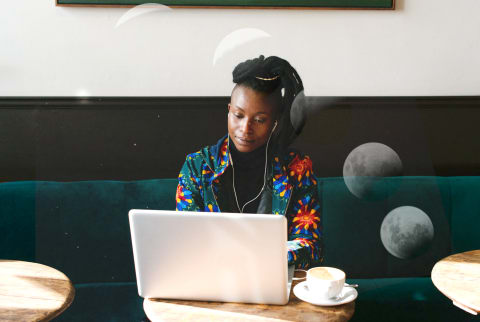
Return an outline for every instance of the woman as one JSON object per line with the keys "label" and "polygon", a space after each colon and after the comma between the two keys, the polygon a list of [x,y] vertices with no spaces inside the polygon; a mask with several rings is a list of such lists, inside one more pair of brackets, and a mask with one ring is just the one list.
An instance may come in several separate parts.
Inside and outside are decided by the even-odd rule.
{"label": "woman", "polygon": [[180,211],[198,211],[277,214],[285,215],[288,220],[288,257],[289,265],[293,264],[298,268],[305,268],[318,265],[321,261],[321,224],[317,192],[317,183],[312,171],[312,162],[308,156],[303,156],[298,152],[288,148],[292,141],[300,132],[304,121],[294,127],[291,122],[290,111],[294,97],[304,89],[299,76],[286,60],[273,56],[267,58],[263,56],[240,63],[233,72],[234,87],[228,107],[228,134],[219,140],[215,146],[208,146],[195,153],[188,155],[179,175],[179,182],[176,195],[176,208]]}

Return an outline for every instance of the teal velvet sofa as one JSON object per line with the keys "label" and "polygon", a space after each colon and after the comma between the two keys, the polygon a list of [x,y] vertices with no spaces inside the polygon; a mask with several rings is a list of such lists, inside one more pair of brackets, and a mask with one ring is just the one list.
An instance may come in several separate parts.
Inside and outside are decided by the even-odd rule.
{"label": "teal velvet sofa", "polygon": [[[372,186],[372,193],[368,199],[357,198],[349,191],[342,178],[319,178],[319,191],[324,231],[324,265],[339,267],[347,272],[348,282],[360,284],[353,321],[479,321],[475,317],[455,307],[431,282],[430,273],[435,262],[450,254],[480,248],[480,177],[395,177],[381,179]],[[148,209],[175,209],[176,178],[131,181],[85,181],[69,182],[23,181],[0,183],[0,258],[34,261],[51,266],[65,273],[75,285],[76,295],[72,305],[56,320],[61,321],[141,321],[145,319],[141,299],[137,292],[127,213],[131,208]],[[423,252],[411,258],[399,258],[389,253],[381,241],[380,232],[383,220],[390,211],[400,206],[411,206],[419,208],[429,216],[434,230],[433,238]]]}

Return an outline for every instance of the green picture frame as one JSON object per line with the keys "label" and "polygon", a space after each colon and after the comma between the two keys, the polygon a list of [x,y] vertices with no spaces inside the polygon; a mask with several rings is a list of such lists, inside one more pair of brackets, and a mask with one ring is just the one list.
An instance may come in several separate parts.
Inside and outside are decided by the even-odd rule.
{"label": "green picture frame", "polygon": [[150,3],[155,3],[173,7],[200,8],[227,8],[258,9],[262,8],[267,9],[353,9],[376,10],[391,10],[395,9],[395,0],[56,0],[56,6],[88,6],[111,7],[133,7],[139,5]]}

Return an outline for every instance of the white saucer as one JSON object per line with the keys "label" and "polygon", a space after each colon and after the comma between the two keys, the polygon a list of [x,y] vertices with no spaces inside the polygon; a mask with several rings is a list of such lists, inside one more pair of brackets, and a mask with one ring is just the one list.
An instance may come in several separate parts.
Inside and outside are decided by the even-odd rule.
{"label": "white saucer", "polygon": [[321,299],[313,297],[308,288],[306,280],[295,286],[293,290],[294,294],[300,299],[315,305],[328,306],[333,306],[340,305],[351,302],[357,298],[358,294],[357,290],[355,288],[346,286],[344,287],[338,297],[330,299]]}

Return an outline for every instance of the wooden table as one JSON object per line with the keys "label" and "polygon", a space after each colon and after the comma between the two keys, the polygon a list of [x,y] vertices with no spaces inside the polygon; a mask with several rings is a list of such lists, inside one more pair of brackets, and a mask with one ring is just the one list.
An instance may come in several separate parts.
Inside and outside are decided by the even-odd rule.
{"label": "wooden table", "polygon": [[197,322],[206,321],[226,321],[230,322],[237,321],[321,321],[329,322],[338,321],[347,321],[353,316],[355,308],[355,301],[343,305],[337,306],[325,307],[313,305],[300,300],[293,293],[293,286],[302,281],[293,281],[292,289],[290,295],[289,303],[285,306],[213,302],[189,301],[173,300],[151,299],[145,299],[143,304],[146,315],[152,322],[161,321],[193,321]]}
{"label": "wooden table", "polygon": [[480,310],[480,250],[475,250],[449,256],[436,263],[432,270],[431,277],[434,284],[442,293],[453,301],[453,304],[472,314],[477,315]]}
{"label": "wooden table", "polygon": [[35,263],[12,260],[0,260],[0,321],[47,321],[57,316],[67,308],[73,300],[75,291],[73,286],[69,279],[61,272],[45,265]]}

